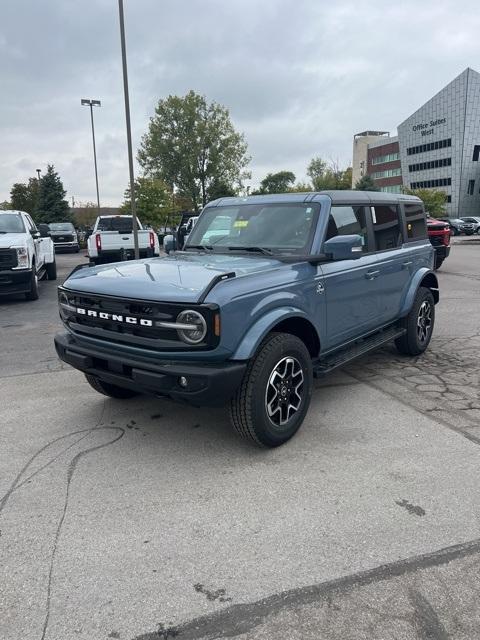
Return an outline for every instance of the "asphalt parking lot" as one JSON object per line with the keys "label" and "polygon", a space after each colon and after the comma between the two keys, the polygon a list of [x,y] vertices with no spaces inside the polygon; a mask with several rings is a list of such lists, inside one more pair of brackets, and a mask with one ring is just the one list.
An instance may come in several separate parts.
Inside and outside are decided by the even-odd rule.
{"label": "asphalt parking lot", "polygon": [[[441,296],[433,342],[425,356],[407,360],[388,347],[318,383],[307,420],[293,441],[276,450],[257,450],[234,436],[224,410],[194,409],[147,397],[121,401],[100,397],[85,383],[81,374],[58,361],[51,340],[59,327],[55,282],[41,282],[39,301],[25,302],[20,297],[0,301],[1,378],[0,471],[0,637],[5,640],[129,640],[230,638],[423,640],[480,639],[480,244],[463,238],[454,242],[451,255],[439,272]],[[62,255],[58,256],[59,280],[83,257]]]}

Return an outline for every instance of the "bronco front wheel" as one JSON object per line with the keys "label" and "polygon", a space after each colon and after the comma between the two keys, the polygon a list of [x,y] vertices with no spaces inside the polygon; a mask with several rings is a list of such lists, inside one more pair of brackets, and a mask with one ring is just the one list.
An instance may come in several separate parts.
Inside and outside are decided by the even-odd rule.
{"label": "bronco front wheel", "polygon": [[310,355],[304,343],[298,337],[284,333],[272,333],[261,344],[256,355],[250,362],[241,385],[230,404],[230,417],[235,430],[243,437],[265,447],[276,447],[288,441],[301,426],[309,407],[312,389],[312,365]]}

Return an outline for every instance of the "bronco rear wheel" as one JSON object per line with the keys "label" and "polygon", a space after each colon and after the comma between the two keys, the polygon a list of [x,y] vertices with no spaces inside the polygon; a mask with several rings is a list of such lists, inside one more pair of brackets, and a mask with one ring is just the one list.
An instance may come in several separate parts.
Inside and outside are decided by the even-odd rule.
{"label": "bronco rear wheel", "polygon": [[241,385],[230,404],[230,417],[235,430],[243,437],[265,447],[276,447],[288,441],[301,426],[309,407],[312,389],[312,365],[310,355],[304,343],[298,337],[284,333],[272,333],[261,344],[256,355],[250,362]]}
{"label": "bronco rear wheel", "polygon": [[140,394],[132,390],[121,387],[102,381],[96,377],[85,373],[85,378],[92,388],[98,392],[109,397],[120,399],[127,399]]}
{"label": "bronco rear wheel", "polygon": [[433,331],[435,316],[435,308],[434,299],[432,293],[428,288],[420,287],[417,292],[413,305],[410,312],[402,321],[403,325],[406,330],[405,334],[395,340],[397,350],[402,354],[414,356],[419,355],[425,351],[430,341]]}

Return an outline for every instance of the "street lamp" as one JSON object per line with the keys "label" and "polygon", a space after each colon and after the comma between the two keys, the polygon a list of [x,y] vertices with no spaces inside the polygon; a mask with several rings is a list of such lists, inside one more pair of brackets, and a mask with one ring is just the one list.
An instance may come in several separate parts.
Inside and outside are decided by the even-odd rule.
{"label": "street lamp", "polygon": [[120,36],[121,41],[122,61],[123,72],[124,94],[126,123],[127,141],[129,167],[130,189],[130,193],[133,233],[134,239],[134,245],[135,259],[139,259],[138,227],[137,224],[134,175],[132,146],[130,114],[127,67],[126,52],[124,17],[123,0],[118,0],[119,10]]}
{"label": "street lamp", "polygon": [[41,175],[41,169],[36,169],[37,174],[38,178],[38,180],[39,182],[41,178],[40,173]]}
{"label": "street lamp", "polygon": [[86,99],[81,99],[81,106],[90,106],[91,120],[92,133],[93,145],[94,161],[95,173],[96,186],[97,200],[97,206],[100,214],[100,204],[99,195],[98,178],[97,165],[96,154],[95,135],[94,128],[93,111],[93,107],[96,106],[100,107],[102,103],[98,100]]}

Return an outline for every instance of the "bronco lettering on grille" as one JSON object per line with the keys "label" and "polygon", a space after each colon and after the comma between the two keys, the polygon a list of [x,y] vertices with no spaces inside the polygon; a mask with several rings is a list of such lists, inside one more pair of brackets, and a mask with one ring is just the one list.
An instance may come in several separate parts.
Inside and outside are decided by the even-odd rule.
{"label": "bronco lettering on grille", "polygon": [[116,314],[105,312],[100,312],[93,310],[76,307],[76,313],[80,315],[84,315],[95,318],[98,318],[115,322],[133,324],[137,324],[142,326],[151,327],[153,326],[153,321],[148,319],[126,316],[122,314]]}

